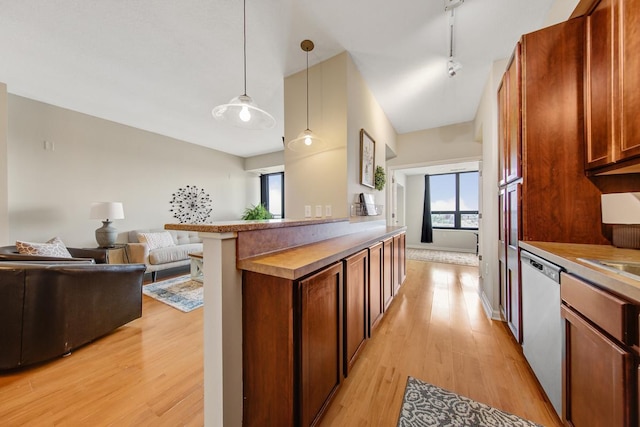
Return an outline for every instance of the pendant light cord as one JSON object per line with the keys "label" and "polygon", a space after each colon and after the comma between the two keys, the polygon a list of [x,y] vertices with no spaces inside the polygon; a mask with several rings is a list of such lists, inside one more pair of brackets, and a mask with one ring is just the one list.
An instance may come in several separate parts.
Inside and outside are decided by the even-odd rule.
{"label": "pendant light cord", "polygon": [[243,48],[244,56],[243,54],[244,70],[244,96],[247,96],[247,92],[246,88],[247,84],[246,69],[247,69],[246,62],[247,62],[246,55],[246,0],[244,0],[243,3]]}
{"label": "pendant light cord", "polygon": [[307,112],[306,116],[307,122],[307,130],[309,130],[309,100],[308,102],[309,94],[309,86],[308,82],[309,66],[309,51],[307,51],[306,60],[306,106]]}

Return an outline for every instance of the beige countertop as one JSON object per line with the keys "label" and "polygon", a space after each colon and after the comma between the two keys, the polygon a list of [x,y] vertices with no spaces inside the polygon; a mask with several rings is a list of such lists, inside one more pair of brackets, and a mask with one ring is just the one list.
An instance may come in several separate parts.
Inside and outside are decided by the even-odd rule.
{"label": "beige countertop", "polygon": [[324,240],[318,242],[292,248],[285,249],[281,251],[237,261],[237,268],[287,279],[295,280],[358,252],[363,249],[405,230],[407,227],[391,227],[383,226],[360,232]]}
{"label": "beige countertop", "polygon": [[640,303],[640,279],[636,280],[633,278],[584,261],[584,259],[622,261],[640,263],[640,250],[630,249],[623,249],[607,245],[597,245],[581,244],[522,241],[518,243],[521,248],[562,267],[568,272],[611,291],[619,295]]}

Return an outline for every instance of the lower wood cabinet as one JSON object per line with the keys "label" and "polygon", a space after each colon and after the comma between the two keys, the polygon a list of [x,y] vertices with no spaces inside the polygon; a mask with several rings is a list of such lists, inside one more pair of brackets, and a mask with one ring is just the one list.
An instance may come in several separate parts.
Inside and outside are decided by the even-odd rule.
{"label": "lower wood cabinet", "polygon": [[349,257],[344,260],[345,273],[344,284],[344,350],[345,355],[344,360],[344,375],[347,376],[350,370],[364,346],[368,337],[368,331],[369,327],[368,322],[369,254],[368,248]]}
{"label": "lower wood cabinet", "polygon": [[384,246],[381,241],[369,248],[369,275],[368,298],[369,313],[368,336],[370,337],[382,318],[384,310],[383,296],[384,258]]}
{"label": "lower wood cabinet", "polygon": [[587,426],[636,426],[638,421],[638,384],[637,371],[638,367],[632,344],[637,344],[637,317],[635,305],[574,276],[563,273],[561,277],[561,295],[562,299],[561,314],[564,320],[565,352],[563,367],[563,418],[567,425],[578,427]]}
{"label": "lower wood cabinet", "polygon": [[243,387],[244,391],[243,426],[312,426],[318,422],[341,384],[343,376],[343,267],[340,261],[298,282],[248,271],[243,271]]}
{"label": "lower wood cabinet", "polygon": [[393,260],[394,260],[393,253],[393,238],[390,237],[382,241],[383,245],[383,272],[382,287],[383,307],[384,311],[388,308],[393,298],[393,285],[394,281],[393,279],[394,275]]}
{"label": "lower wood cabinet", "polygon": [[398,233],[393,238],[393,292],[394,297],[398,292],[400,287],[404,281],[406,276],[405,252],[406,238],[406,233]]}

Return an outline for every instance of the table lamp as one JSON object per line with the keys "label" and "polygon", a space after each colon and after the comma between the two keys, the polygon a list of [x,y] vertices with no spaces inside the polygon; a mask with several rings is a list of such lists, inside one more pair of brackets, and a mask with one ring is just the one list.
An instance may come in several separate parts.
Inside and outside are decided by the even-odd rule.
{"label": "table lamp", "polygon": [[626,248],[640,249],[640,193],[637,192],[633,193],[623,193],[601,194],[602,206],[602,223],[612,225],[612,244],[617,247]]}
{"label": "table lamp", "polygon": [[111,225],[111,220],[116,219],[124,219],[123,204],[120,202],[93,202],[90,211],[90,219],[97,219],[102,220],[103,226],[95,230],[95,236],[99,247],[104,248],[114,247],[117,237],[117,229]]}

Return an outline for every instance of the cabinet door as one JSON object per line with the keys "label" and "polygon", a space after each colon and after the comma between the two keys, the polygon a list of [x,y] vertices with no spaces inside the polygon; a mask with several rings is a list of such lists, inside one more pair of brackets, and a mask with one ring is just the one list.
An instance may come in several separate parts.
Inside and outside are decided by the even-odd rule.
{"label": "cabinet door", "polygon": [[299,407],[300,425],[309,426],[317,423],[340,386],[342,379],[342,360],[343,355],[342,336],[342,297],[343,293],[342,272],[342,263],[337,263],[298,283],[298,292],[300,299],[299,357],[300,381],[299,385],[300,395]]}
{"label": "cabinet door", "polygon": [[587,152],[587,169],[593,169],[640,156],[640,124],[637,118],[640,113],[640,98],[637,93],[637,89],[640,84],[640,59],[637,54],[640,44],[640,34],[637,29],[640,25],[640,0],[601,0],[588,16],[586,36],[587,41],[586,58],[587,82],[586,104]]}
{"label": "cabinet door", "polygon": [[498,250],[498,258],[499,292],[499,306],[503,319],[507,320],[508,295],[507,290],[507,283],[506,279],[507,275],[507,259],[506,255],[507,241],[506,243],[507,227],[508,223],[506,217],[508,212],[506,206],[506,188],[501,188],[499,192],[499,205],[498,210],[499,214],[498,241],[499,239]]}
{"label": "cabinet door", "polygon": [[498,182],[500,187],[507,183],[506,158],[506,150],[508,135],[508,112],[507,97],[508,75],[506,72],[500,84],[498,91]]}
{"label": "cabinet door", "polygon": [[384,310],[386,311],[393,298],[393,278],[394,274],[393,263],[393,238],[389,238],[383,241],[383,277],[382,284],[383,286],[382,291]]}
{"label": "cabinet door", "polygon": [[520,263],[518,242],[520,238],[519,232],[520,228],[520,209],[521,187],[521,183],[515,183],[508,186],[505,193],[506,199],[506,217],[508,222],[506,240],[506,269],[507,313],[506,319],[509,327],[518,342],[522,342],[521,329],[521,300],[520,277]]}
{"label": "cabinet door", "polygon": [[522,147],[521,130],[521,47],[519,42],[516,47],[510,64],[506,72],[507,78],[507,120],[508,127],[506,143],[506,182],[508,183],[522,177],[521,166]]}
{"label": "cabinet door", "polygon": [[586,85],[586,156],[587,168],[594,168],[614,163],[612,145],[615,138],[614,131],[613,91],[614,87],[612,70],[613,66],[613,49],[614,25],[613,0],[601,0],[597,6],[587,18],[586,33],[586,68],[587,72]]}
{"label": "cabinet door", "polygon": [[344,363],[344,375],[347,376],[350,370],[364,346],[368,335],[367,301],[368,277],[368,250],[366,249],[356,254],[345,259],[344,310],[344,348],[345,352]]}
{"label": "cabinet door", "polygon": [[405,255],[406,249],[406,233],[400,233],[397,237],[398,244],[396,248],[397,252],[397,262],[398,286],[401,286],[404,282],[406,278],[406,259]]}
{"label": "cabinet door", "polygon": [[393,276],[393,295],[396,296],[402,283],[400,279],[401,278],[401,274],[399,270],[400,262],[400,248],[401,244],[400,239],[400,235],[394,235],[393,238],[393,267],[394,271]]}
{"label": "cabinet door", "polygon": [[633,377],[633,357],[630,353],[610,339],[572,310],[563,305],[560,310],[565,321],[565,337],[566,353],[563,365],[563,418],[569,424],[577,427],[584,426],[631,426],[635,420],[635,414],[632,415]]}
{"label": "cabinet door", "polygon": [[620,23],[619,37],[621,37],[619,67],[618,77],[621,81],[619,87],[621,91],[619,104],[621,109],[621,136],[617,158],[623,160],[633,157],[640,156],[640,119],[640,98],[638,91],[640,84],[640,58],[638,54],[640,48],[640,0],[618,0],[619,6],[618,18]]}
{"label": "cabinet door", "polygon": [[383,260],[384,256],[383,243],[379,242],[369,248],[369,285],[368,289],[369,303],[368,307],[369,309],[369,331],[368,336],[370,337],[378,324],[382,317],[384,308],[383,305],[383,274],[384,276]]}

